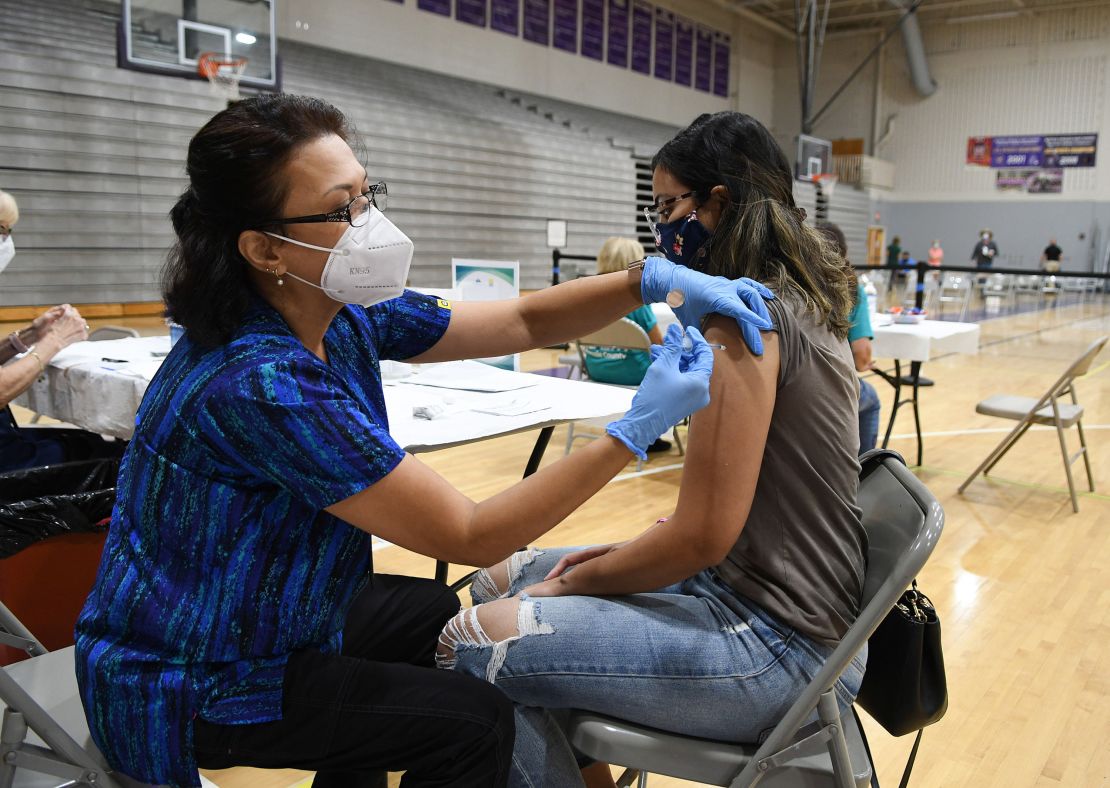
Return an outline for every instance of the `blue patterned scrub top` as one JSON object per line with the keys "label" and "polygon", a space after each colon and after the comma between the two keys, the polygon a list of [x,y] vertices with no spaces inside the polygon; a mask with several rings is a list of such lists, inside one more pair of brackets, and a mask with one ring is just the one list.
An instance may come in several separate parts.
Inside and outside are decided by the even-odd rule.
{"label": "blue patterned scrub top", "polygon": [[407,291],[404,296],[367,308],[344,306],[325,334],[328,364],[309,353],[271,306],[257,299],[232,341],[213,349],[198,348],[185,337],[175,345],[151,383],[137,415],[135,433],[121,467],[112,522],[96,580],[76,626],[76,672],[93,739],[114,768],[145,782],[190,786],[200,785],[192,742],[195,717],[226,725],[280,720],[284,668],[290,653],[308,648],[337,653],[347,609],[372,572],[371,536],[322,511],[387,476],[405,455],[389,434],[378,360],[412,358],[434,345],[447,329],[451,311],[448,303]]}

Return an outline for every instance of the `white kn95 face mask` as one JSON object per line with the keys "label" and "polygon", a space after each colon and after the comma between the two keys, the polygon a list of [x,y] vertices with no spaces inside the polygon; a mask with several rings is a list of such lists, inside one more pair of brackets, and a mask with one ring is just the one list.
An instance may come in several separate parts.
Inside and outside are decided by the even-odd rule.
{"label": "white kn95 face mask", "polygon": [[11,235],[9,235],[0,240],[0,273],[4,270],[15,256],[15,247]]}
{"label": "white kn95 face mask", "polygon": [[370,205],[367,223],[359,227],[348,226],[334,248],[322,247],[270,232],[266,234],[306,248],[330,252],[318,285],[288,272],[288,276],[323,291],[333,300],[343,303],[368,306],[400,296],[404,290],[414,250],[413,242],[376,208]]}

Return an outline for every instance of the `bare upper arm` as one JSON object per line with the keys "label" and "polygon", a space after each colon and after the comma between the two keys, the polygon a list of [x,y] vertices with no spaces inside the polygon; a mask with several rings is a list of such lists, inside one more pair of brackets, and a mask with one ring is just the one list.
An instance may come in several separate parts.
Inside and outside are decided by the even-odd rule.
{"label": "bare upper arm", "polygon": [[658,324],[655,324],[647,333],[652,344],[663,344],[663,334]]}
{"label": "bare upper arm", "polygon": [[777,332],[763,332],[764,354],[755,357],[746,346],[734,321],[715,315],[708,321],[705,331],[706,340],[725,345],[726,350],[714,350],[715,362],[710,387],[710,404],[691,418],[689,442],[675,520],[704,551],[707,566],[719,562],[738,539],[747,518],[755,492],[776,397],[779,368],[779,345]]}
{"label": "bare upper arm", "polygon": [[469,359],[514,352],[528,344],[528,332],[520,314],[519,298],[498,301],[476,302],[454,301],[448,328],[438,342],[425,352],[408,360],[413,363],[425,363]]}

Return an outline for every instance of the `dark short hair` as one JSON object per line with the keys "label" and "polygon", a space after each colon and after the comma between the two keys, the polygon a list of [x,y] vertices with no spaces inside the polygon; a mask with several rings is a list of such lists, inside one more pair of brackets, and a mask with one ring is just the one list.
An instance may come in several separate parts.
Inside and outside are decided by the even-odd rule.
{"label": "dark short hair", "polygon": [[349,142],[354,134],[342,113],[332,105],[316,98],[279,94],[264,94],[234,103],[211,118],[189,143],[186,165],[189,185],[169,213],[176,236],[162,273],[163,296],[171,319],[188,329],[190,340],[210,347],[229,341],[249,308],[253,292],[247,273],[248,264],[238,250],[238,238],[244,230],[274,225],[289,190],[282,176],[284,167],[302,145],[333,133]]}

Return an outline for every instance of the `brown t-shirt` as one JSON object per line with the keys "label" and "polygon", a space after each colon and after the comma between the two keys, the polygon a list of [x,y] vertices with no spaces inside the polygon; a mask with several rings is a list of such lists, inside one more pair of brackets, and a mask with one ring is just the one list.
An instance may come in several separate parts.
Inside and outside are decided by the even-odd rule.
{"label": "brown t-shirt", "polygon": [[739,540],[716,570],[723,581],[784,624],[817,641],[836,643],[858,615],[864,578],[866,538],[856,500],[858,484],[858,382],[848,341],[838,339],[794,298],[786,296],[767,303],[779,338],[780,364],[776,400],[751,511]]}

